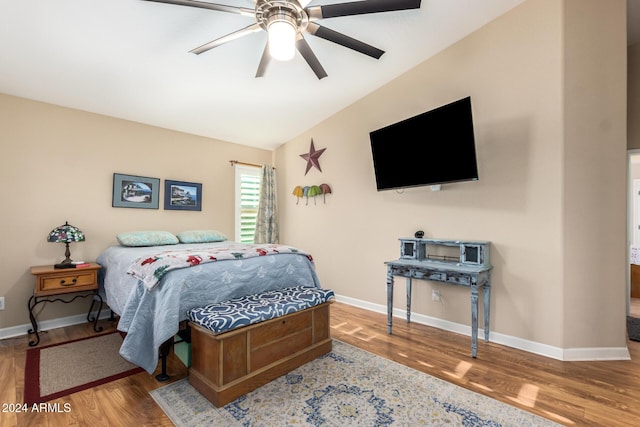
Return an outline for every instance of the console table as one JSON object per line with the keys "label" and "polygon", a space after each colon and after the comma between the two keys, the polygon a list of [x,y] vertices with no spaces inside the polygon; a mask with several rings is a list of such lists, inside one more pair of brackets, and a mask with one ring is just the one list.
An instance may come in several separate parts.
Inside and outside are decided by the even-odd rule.
{"label": "console table", "polygon": [[[482,286],[484,293],[484,329],[485,341],[489,342],[490,298],[490,274],[492,267],[489,261],[489,250],[490,242],[484,241],[472,241],[401,238],[401,257],[397,260],[385,262],[387,269],[387,291],[388,333],[392,334],[392,320],[394,276],[406,277],[407,322],[410,323],[411,309],[411,297],[412,279],[428,280],[469,287],[471,292],[471,303],[472,355],[474,359],[477,355],[478,317],[478,289]],[[452,254],[451,249],[458,252]]]}

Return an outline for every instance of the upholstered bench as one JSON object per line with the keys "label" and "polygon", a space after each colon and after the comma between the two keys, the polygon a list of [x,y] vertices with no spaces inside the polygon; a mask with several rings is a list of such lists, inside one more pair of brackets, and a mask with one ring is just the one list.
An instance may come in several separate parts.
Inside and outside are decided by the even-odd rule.
{"label": "upholstered bench", "polygon": [[332,290],[309,287],[292,287],[247,296],[190,310],[188,314],[191,331],[191,365],[189,369],[189,382],[217,408],[332,350],[329,328],[329,305],[335,297]]}

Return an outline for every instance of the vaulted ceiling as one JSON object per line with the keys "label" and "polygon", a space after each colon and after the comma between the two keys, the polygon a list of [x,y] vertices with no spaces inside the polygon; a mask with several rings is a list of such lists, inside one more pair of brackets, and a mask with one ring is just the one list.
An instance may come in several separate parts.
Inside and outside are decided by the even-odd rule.
{"label": "vaulted ceiling", "polygon": [[[266,41],[266,32],[259,31],[197,55],[189,51],[203,44],[243,28],[255,22],[253,17],[213,10],[139,0],[0,0],[0,92],[7,94],[241,144],[272,149],[303,132],[442,50],[519,4],[524,0],[423,0],[420,9],[330,18],[319,21],[324,26],[386,51],[378,60],[313,35],[304,36],[328,75],[320,81],[299,53],[289,62],[271,61],[263,77],[254,78]],[[213,0],[224,5],[253,9],[256,4],[250,0]],[[309,6],[344,3],[340,0],[313,0]]]}

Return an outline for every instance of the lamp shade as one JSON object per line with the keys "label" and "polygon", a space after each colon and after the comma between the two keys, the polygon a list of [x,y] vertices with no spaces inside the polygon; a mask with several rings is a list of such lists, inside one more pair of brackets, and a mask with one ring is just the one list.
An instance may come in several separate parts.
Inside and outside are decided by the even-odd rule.
{"label": "lamp shade", "polygon": [[61,263],[53,265],[56,268],[70,268],[74,267],[73,261],[70,258],[69,242],[79,242],[85,240],[85,235],[81,230],[65,222],[65,224],[54,228],[49,234],[47,238],[47,242],[61,243],[65,243],[66,247],[65,252],[65,258]]}
{"label": "lamp shade", "polygon": [[49,242],[61,242],[63,243],[85,241],[85,235],[80,229],[65,222],[65,224],[57,227],[52,230],[49,234],[47,240]]}

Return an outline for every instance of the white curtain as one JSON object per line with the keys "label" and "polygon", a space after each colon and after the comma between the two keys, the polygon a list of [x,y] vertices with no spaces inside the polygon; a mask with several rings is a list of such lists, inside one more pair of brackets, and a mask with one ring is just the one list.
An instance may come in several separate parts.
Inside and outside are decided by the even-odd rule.
{"label": "white curtain", "polygon": [[262,244],[267,243],[279,243],[278,217],[277,213],[276,194],[276,181],[275,168],[268,165],[262,165],[261,183],[260,192],[259,204],[256,222],[256,226],[254,239],[254,243]]}

